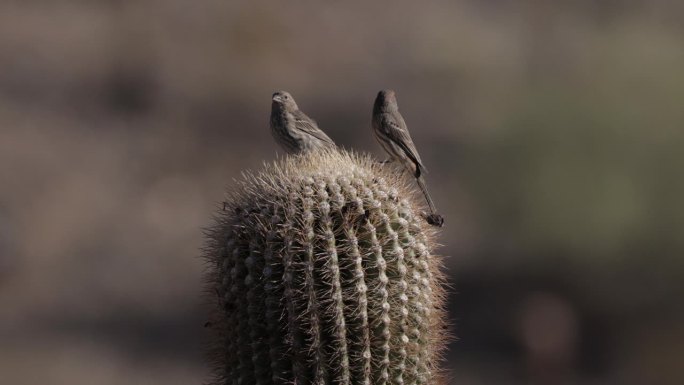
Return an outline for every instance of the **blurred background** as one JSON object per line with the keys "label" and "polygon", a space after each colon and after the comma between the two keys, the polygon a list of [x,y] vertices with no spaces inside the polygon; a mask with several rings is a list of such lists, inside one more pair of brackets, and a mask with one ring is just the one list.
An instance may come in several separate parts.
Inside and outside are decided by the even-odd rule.
{"label": "blurred background", "polygon": [[3,384],[203,384],[210,374],[203,360],[206,312],[201,299],[201,232],[234,177],[274,159],[278,150],[268,130],[271,92],[288,89],[301,105],[339,145],[385,157],[370,131],[371,105],[378,89],[392,87],[427,168],[432,194],[447,220],[440,239],[452,287],[449,299],[450,319],[457,337],[444,358],[453,384],[681,384],[684,379],[684,176],[684,3],[664,0],[556,1],[376,1],[317,2],[100,0],[59,2],[6,0],[0,3],[0,367]]}

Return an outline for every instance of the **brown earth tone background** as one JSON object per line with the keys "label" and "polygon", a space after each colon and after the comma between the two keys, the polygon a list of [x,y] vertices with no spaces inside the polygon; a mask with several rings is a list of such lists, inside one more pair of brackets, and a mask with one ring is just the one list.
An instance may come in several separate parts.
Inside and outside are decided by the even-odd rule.
{"label": "brown earth tone background", "polygon": [[666,385],[683,383],[684,340],[684,3],[664,0],[558,1],[347,1],[343,2],[183,1],[14,1],[0,3],[0,383],[9,385],[52,384],[201,384],[209,378],[203,357],[205,309],[201,299],[201,232],[232,179],[275,158],[277,150],[267,127],[271,92],[285,88],[339,145],[384,157],[370,132],[370,112],[376,91],[386,87],[396,88],[401,109],[428,170],[428,184],[447,221],[441,237],[452,288],[448,307],[456,336],[444,361],[454,384],[567,384]]}

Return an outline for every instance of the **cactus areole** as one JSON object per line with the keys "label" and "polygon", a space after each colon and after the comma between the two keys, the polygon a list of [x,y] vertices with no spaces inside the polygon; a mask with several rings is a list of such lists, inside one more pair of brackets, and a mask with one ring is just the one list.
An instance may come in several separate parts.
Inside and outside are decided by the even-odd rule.
{"label": "cactus areole", "polygon": [[380,164],[366,156],[331,150],[286,158],[266,166],[260,173],[248,174],[228,192],[225,205],[218,210],[215,223],[207,232],[205,256],[208,261],[207,288],[215,308],[211,323],[213,347],[211,357],[214,367],[216,385],[335,384],[347,385],[434,384],[441,382],[436,364],[445,340],[442,303],[443,295],[440,259],[432,254],[434,231],[421,216],[422,208],[406,180],[392,167]]}

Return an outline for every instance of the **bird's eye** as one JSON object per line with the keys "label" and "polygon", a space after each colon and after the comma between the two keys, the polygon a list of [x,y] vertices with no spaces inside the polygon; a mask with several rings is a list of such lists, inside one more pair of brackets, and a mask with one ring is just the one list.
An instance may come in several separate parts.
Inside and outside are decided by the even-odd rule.
{"label": "bird's eye", "polygon": [[286,95],[284,95],[284,99],[288,99],[289,97]]}

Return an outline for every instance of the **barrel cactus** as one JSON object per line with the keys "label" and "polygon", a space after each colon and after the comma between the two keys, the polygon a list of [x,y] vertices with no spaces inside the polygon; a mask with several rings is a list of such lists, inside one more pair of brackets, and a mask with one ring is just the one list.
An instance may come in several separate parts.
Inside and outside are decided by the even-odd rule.
{"label": "barrel cactus", "polygon": [[337,384],[389,385],[400,384],[433,384],[441,382],[437,364],[439,353],[444,344],[443,295],[440,259],[432,254],[434,231],[421,216],[421,208],[409,183],[397,171],[366,156],[332,150],[284,158],[255,174],[248,174],[229,192],[225,203],[218,211],[215,223],[207,232],[206,258],[208,262],[207,289],[216,304],[211,323],[216,385]]}

